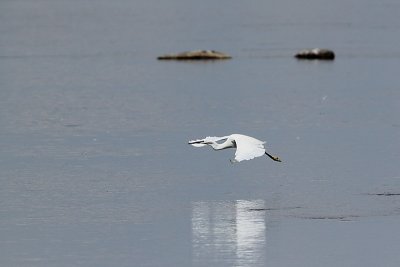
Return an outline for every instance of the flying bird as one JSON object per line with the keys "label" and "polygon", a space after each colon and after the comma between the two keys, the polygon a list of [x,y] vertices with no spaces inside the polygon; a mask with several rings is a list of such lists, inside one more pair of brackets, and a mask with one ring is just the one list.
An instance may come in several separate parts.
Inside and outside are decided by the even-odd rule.
{"label": "flying bird", "polygon": [[221,137],[207,137],[203,139],[192,140],[187,143],[195,147],[201,147],[209,145],[215,150],[220,150],[230,148],[236,148],[236,151],[234,159],[230,159],[232,163],[241,161],[246,160],[250,160],[256,157],[266,155],[274,161],[281,162],[281,160],[279,157],[270,155],[265,149],[264,145],[266,142],[257,139],[252,137],[240,134],[232,134],[232,135]]}

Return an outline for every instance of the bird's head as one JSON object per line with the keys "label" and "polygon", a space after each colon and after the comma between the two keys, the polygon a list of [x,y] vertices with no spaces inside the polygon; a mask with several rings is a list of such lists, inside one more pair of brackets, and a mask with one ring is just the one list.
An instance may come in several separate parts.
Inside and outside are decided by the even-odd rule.
{"label": "bird's head", "polygon": [[205,142],[203,141],[205,140],[192,140],[194,141],[189,141],[189,143],[187,144],[189,144],[196,147],[202,147],[207,145],[209,143]]}
{"label": "bird's head", "polygon": [[216,142],[210,141],[203,141],[202,144],[209,145],[213,144]]}

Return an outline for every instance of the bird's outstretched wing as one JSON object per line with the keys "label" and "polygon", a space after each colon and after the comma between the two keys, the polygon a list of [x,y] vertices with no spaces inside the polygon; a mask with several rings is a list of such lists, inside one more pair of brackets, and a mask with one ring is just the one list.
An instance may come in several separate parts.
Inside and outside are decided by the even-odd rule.
{"label": "bird's outstretched wing", "polygon": [[262,156],[265,154],[265,150],[264,146],[265,142],[259,140],[252,137],[243,135],[236,134],[231,136],[234,140],[236,144],[237,149],[235,155],[234,161],[239,162],[244,160],[248,160],[253,159],[253,158]]}
{"label": "bird's outstretched wing", "polygon": [[228,136],[220,137],[211,137],[209,136],[203,139],[192,140],[187,143],[189,144],[196,147],[201,147],[206,146],[208,142],[216,142],[220,141],[225,140],[229,137]]}

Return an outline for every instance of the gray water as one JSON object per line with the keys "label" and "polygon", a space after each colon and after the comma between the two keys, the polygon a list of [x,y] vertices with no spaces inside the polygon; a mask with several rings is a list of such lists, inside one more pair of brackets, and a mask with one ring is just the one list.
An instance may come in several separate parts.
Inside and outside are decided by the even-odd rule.
{"label": "gray water", "polygon": [[[399,266],[400,260],[400,75],[400,3],[390,0],[314,1],[164,1],[15,0],[0,2],[0,266],[382,266]],[[187,140],[213,135],[221,136],[240,132],[267,141],[269,152],[283,158],[282,164],[261,158],[232,165],[233,150],[215,151],[187,146]],[[215,49],[232,55],[234,59],[218,62],[160,62],[155,59],[159,55],[193,49]],[[292,57],[299,50],[312,47],[331,48],[338,56],[333,62],[299,61]]]}

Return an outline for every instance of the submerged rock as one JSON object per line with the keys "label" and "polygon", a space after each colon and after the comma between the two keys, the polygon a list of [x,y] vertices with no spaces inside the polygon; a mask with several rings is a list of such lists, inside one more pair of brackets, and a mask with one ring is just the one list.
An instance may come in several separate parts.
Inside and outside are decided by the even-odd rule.
{"label": "submerged rock", "polygon": [[212,50],[196,50],[194,51],[189,51],[176,54],[168,54],[161,56],[156,59],[161,60],[214,60],[225,59],[229,59],[232,57],[224,53]]}
{"label": "submerged rock", "polygon": [[314,59],[329,60],[333,60],[335,57],[335,55],[333,51],[332,50],[315,48],[316,49],[306,49],[299,52],[295,55],[296,58],[301,59]]}

